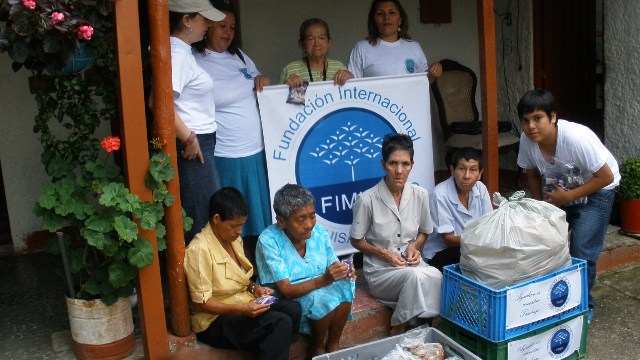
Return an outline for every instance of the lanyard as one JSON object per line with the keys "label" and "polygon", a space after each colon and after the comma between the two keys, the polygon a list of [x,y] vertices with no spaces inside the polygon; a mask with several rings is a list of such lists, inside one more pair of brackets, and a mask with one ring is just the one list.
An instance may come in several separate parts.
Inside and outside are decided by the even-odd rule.
{"label": "lanyard", "polygon": [[[309,78],[310,78],[310,82],[313,82],[314,81],[312,73],[310,67],[310,65],[308,57],[304,57],[305,62],[307,67]],[[323,81],[326,81],[326,75],[327,65],[327,61],[325,60],[323,65],[322,78]]]}

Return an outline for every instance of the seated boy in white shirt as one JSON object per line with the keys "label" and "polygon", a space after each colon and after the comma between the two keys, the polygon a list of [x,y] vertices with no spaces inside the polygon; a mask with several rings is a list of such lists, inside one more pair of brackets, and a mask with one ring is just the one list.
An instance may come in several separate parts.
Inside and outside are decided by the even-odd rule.
{"label": "seated boy in white shirt", "polygon": [[426,262],[442,271],[444,266],[459,263],[460,259],[460,235],[468,223],[491,211],[492,207],[489,193],[485,185],[480,181],[483,170],[481,155],[479,151],[469,147],[459,149],[454,152],[450,167],[451,177],[436,186],[430,198],[430,209],[434,230],[429,236],[423,250],[423,257]]}

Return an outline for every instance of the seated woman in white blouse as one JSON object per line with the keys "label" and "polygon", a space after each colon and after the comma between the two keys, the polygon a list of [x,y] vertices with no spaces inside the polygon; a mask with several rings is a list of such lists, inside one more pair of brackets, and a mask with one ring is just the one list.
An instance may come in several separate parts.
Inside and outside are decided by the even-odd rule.
{"label": "seated woman in white blouse", "polygon": [[356,201],[353,208],[353,221],[350,231],[351,245],[364,254],[364,275],[372,295],[378,300],[395,309],[390,322],[392,326],[404,324],[411,326],[418,325],[425,320],[439,315],[442,275],[438,270],[421,261],[420,251],[433,228],[430,217],[429,204],[429,195],[426,189],[406,182],[413,166],[413,144],[411,138],[404,134],[390,134],[385,136],[382,146],[382,166],[387,175],[376,185],[361,194]]}

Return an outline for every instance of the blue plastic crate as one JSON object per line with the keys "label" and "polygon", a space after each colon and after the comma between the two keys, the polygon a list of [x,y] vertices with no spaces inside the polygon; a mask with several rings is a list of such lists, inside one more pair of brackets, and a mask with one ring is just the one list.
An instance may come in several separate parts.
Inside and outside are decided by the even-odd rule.
{"label": "blue plastic crate", "polygon": [[[588,309],[588,292],[586,268],[586,261],[573,257],[571,266],[546,275],[512,286],[497,290],[479,283],[461,274],[459,264],[444,267],[442,292],[441,315],[448,320],[492,342],[501,342],[579,314]],[[579,304],[570,308],[557,307],[558,311],[550,316],[545,317],[527,316],[528,322],[519,326],[507,328],[507,307],[514,302],[508,302],[507,294],[520,291],[524,292],[533,287],[543,285],[538,283],[556,281],[562,285],[568,285],[563,289],[565,295],[575,287],[560,281],[566,274],[575,270],[579,271],[580,286],[581,290],[580,294],[574,294],[580,299]],[[563,300],[554,299],[554,292],[550,291],[548,300],[552,303]]]}

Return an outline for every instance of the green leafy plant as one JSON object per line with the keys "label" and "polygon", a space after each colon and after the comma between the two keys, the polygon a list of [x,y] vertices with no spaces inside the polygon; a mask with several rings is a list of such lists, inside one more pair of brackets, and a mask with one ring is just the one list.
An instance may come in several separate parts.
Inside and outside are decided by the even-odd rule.
{"label": "green leafy plant", "polygon": [[[80,240],[75,243],[66,237],[64,249],[60,248],[55,238],[48,243],[48,251],[56,255],[65,250],[69,259],[70,269],[78,289],[77,298],[86,299],[101,298],[107,305],[115,302],[117,298],[130,295],[133,291],[138,270],[152,263],[154,258],[154,250],[148,240],[140,236],[138,224],[143,229],[156,231],[159,251],[165,249],[165,227],[161,222],[164,215],[164,207],[173,205],[174,198],[166,189],[166,182],[174,177],[174,169],[170,164],[170,156],[163,152],[155,152],[152,157],[146,183],[153,191],[153,201],[143,201],[123,184],[120,170],[114,163],[102,158],[88,161],[82,167],[59,178],[52,179],[44,184],[34,210],[43,219],[44,227],[53,233],[68,225],[77,233],[72,237]],[[55,164],[50,165],[62,168],[68,167],[66,163]],[[57,159],[52,162],[62,161]]]}
{"label": "green leafy plant", "polygon": [[[50,179],[42,185],[40,195],[34,208],[35,214],[42,218],[44,228],[53,233],[64,229],[67,234],[62,250],[54,237],[48,244],[48,251],[56,255],[65,250],[69,258],[70,268],[77,289],[76,298],[87,299],[101,298],[107,305],[115,302],[117,298],[130,295],[133,291],[138,270],[152,263],[154,251],[149,241],[140,236],[138,227],[149,230],[155,229],[159,250],[165,250],[165,228],[162,222],[165,207],[173,205],[174,197],[167,191],[166,183],[173,178],[175,172],[166,153],[159,151],[154,153],[150,160],[146,183],[153,193],[153,201],[143,201],[124,185],[121,170],[99,147],[110,153],[119,150],[119,138],[107,137],[101,142],[94,136],[101,123],[114,121],[115,112],[115,75],[113,65],[107,61],[96,65],[99,71],[105,75],[98,84],[89,84],[81,74],[52,78],[52,91],[35,95],[38,108],[34,128],[43,147],[41,160]],[[153,147],[162,148],[166,142],[155,138]],[[186,229],[190,228],[192,222],[182,211]]]}
{"label": "green leafy plant", "polygon": [[[32,211],[43,220],[43,227],[50,232],[64,231],[63,247],[54,236],[47,246],[49,252],[60,255],[63,250],[68,257],[76,298],[89,300],[98,298],[109,304],[132,294],[139,269],[152,264],[154,257],[154,250],[149,240],[141,236],[140,229],[155,230],[159,250],[165,250],[165,228],[162,222],[165,207],[170,206],[174,201],[165,184],[174,177],[175,170],[171,165],[169,156],[161,150],[166,141],[157,138],[152,142],[156,150],[150,159],[146,183],[153,193],[152,201],[144,201],[130,192],[124,182],[124,177],[117,160],[109,157],[119,151],[119,138],[110,136],[101,141],[95,135],[103,124],[117,124],[117,77],[113,38],[107,33],[114,28],[109,16],[98,22],[102,12],[101,5],[110,5],[109,0],[92,1],[0,0],[2,6],[9,4],[12,10],[24,12],[31,7],[37,12],[62,3],[72,12],[82,8],[91,14],[92,24],[101,23],[100,31],[96,30],[91,44],[98,52],[99,56],[95,63],[93,80],[87,72],[68,75],[56,72],[47,78],[48,89],[35,95],[38,110],[33,128],[42,146],[41,160],[50,179],[41,186],[40,195]],[[28,19],[37,23],[31,35],[22,34],[25,41],[42,41],[44,35],[40,32],[53,31],[37,20]],[[52,63],[29,50],[29,54],[35,56],[34,63],[24,62],[23,65],[32,70],[42,69]],[[190,229],[191,221],[183,211],[184,227]],[[10,26],[15,26],[17,19],[13,13]],[[12,39],[9,44],[15,47],[17,39]],[[70,36],[68,31],[61,34],[70,38],[77,35]],[[38,62],[38,67],[29,67]]]}
{"label": "green leafy plant", "polygon": [[[76,297],[83,299],[101,298],[107,305],[115,302],[117,298],[130,295],[133,291],[138,270],[152,263],[154,256],[154,251],[149,241],[140,236],[138,227],[149,230],[155,229],[160,251],[165,249],[165,228],[162,223],[164,208],[173,204],[175,198],[167,191],[166,183],[173,178],[175,172],[166,153],[159,151],[154,153],[150,160],[146,183],[153,193],[153,201],[143,201],[123,184],[122,170],[101,151],[100,146],[109,153],[119,150],[119,138],[107,137],[101,142],[95,138],[95,133],[101,123],[114,120],[115,108],[115,73],[96,85],[90,85],[81,74],[52,78],[52,91],[35,95],[38,108],[34,128],[43,147],[41,159],[51,179],[42,185],[40,195],[34,208],[35,214],[42,218],[44,228],[53,233],[64,229],[67,234],[64,249],[60,249],[55,237],[48,244],[49,253],[58,254],[64,250],[70,259],[69,263],[77,290]],[[106,62],[104,67],[98,64],[99,70],[109,74],[110,65]],[[165,143],[159,139],[155,139],[154,144],[161,148]],[[185,225],[188,229],[192,222],[185,216]]]}
{"label": "green leafy plant", "polygon": [[620,167],[621,178],[618,191],[620,196],[625,199],[640,199],[640,158],[636,157],[630,157],[623,161]]}

